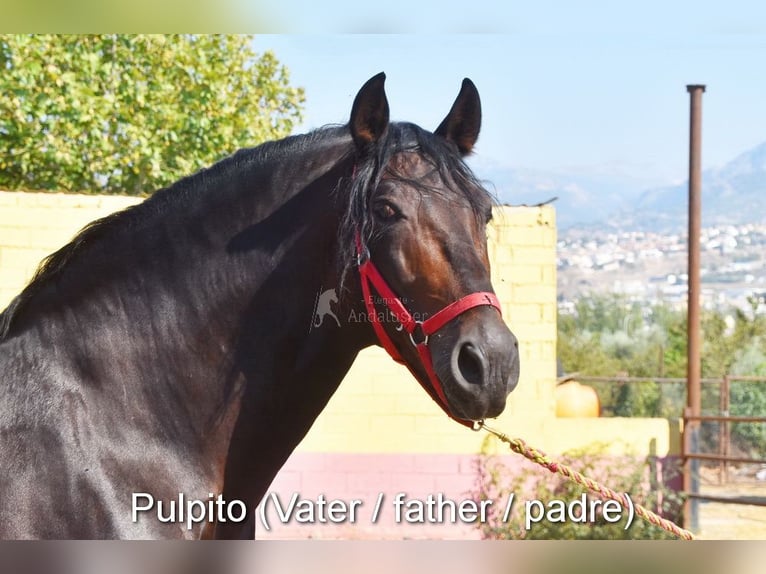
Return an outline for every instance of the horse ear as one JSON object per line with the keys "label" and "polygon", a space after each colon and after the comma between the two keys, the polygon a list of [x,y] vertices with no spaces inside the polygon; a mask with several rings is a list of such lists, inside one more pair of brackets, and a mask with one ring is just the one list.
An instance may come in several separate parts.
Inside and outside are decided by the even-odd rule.
{"label": "horse ear", "polygon": [[387,129],[389,121],[389,107],[384,88],[385,73],[381,72],[370,79],[362,86],[355,99],[352,108],[350,120],[350,128],[354,142],[358,148],[362,149],[379,140]]}
{"label": "horse ear", "polygon": [[465,78],[462,83],[461,89],[447,116],[441,123],[434,133],[456,144],[461,154],[466,155],[470,154],[478,138],[481,124],[481,105],[478,90],[470,79]]}

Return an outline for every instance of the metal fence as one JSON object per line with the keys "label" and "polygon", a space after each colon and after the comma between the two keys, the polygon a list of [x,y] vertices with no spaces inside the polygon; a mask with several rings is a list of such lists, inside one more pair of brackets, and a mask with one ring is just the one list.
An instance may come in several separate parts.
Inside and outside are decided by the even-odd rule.
{"label": "metal fence", "polygon": [[[706,501],[759,506],[766,506],[766,496],[727,496],[704,494],[700,492],[700,463],[717,466],[719,485],[728,483],[731,464],[762,466],[766,470],[766,452],[756,452],[756,456],[740,456],[732,444],[732,425],[745,424],[766,424],[766,412],[761,416],[731,416],[731,390],[734,383],[753,383],[766,384],[766,377],[726,375],[720,378],[703,378],[700,382],[707,387],[718,385],[717,405],[710,405],[714,393],[706,392],[708,404],[703,407],[703,411],[718,411],[714,414],[692,415],[689,409],[685,407],[685,378],[640,377],[621,376],[607,377],[577,375],[577,381],[594,384],[601,397],[609,388],[613,394],[615,388],[642,383],[657,383],[661,399],[663,387],[676,385],[674,392],[665,394],[676,400],[663,406],[662,399],[657,402],[660,407],[681,414],[681,442],[686,502],[684,516],[685,526],[694,530],[698,528],[698,516],[697,501]],[[613,408],[604,410],[603,416],[616,415]],[[715,428],[701,428],[706,423],[714,424]],[[651,416],[663,416],[660,411]]]}

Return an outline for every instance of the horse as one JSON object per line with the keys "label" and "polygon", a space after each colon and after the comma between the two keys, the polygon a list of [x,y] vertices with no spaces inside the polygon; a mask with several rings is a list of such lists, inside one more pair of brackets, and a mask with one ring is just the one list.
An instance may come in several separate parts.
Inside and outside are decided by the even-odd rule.
{"label": "horse", "polygon": [[[518,342],[501,317],[490,281],[486,227],[492,216],[493,199],[465,163],[480,133],[481,107],[477,88],[466,78],[445,120],[432,133],[408,122],[390,122],[383,72],[366,81],[355,97],[348,124],[330,126],[242,150],[155,193],[144,202],[91,223],[68,244],[44,260],[31,281],[0,316],[0,538],[254,538],[254,511],[276,474],[328,402],[361,349],[378,343],[405,365],[448,416],[465,425],[500,414],[519,378]],[[337,319],[316,322],[316,314],[329,310]],[[333,297],[317,301],[331,288]]]}

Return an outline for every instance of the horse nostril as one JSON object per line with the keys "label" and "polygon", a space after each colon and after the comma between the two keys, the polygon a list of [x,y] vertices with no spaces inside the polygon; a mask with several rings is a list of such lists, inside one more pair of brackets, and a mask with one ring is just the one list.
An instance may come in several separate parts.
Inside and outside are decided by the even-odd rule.
{"label": "horse nostril", "polygon": [[483,383],[484,371],[482,357],[477,348],[472,343],[464,343],[461,347],[458,355],[458,359],[457,363],[460,374],[465,381],[471,384],[479,385]]}

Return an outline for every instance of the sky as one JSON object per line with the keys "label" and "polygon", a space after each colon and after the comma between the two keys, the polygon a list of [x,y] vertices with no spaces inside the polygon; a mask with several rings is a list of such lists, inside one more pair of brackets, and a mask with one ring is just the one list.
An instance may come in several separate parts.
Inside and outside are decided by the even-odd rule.
{"label": "sky", "polygon": [[[296,132],[347,121],[354,95],[368,77],[385,70],[392,119],[411,121],[433,130],[449,110],[464,76],[472,79],[480,91],[483,108],[483,128],[472,164],[479,173],[483,166],[610,174],[641,179],[652,185],[682,181],[687,176],[689,98],[685,85],[701,83],[708,87],[703,100],[703,166],[718,167],[766,139],[766,27],[766,3],[731,1],[724,8],[702,1],[695,3],[697,14],[688,18],[691,2],[663,3],[649,0],[631,8],[604,2],[557,3],[557,9],[547,21],[517,10],[515,24],[502,33],[491,33],[502,26],[474,23],[468,15],[460,27],[490,33],[414,34],[258,35],[255,40],[256,51],[272,50],[290,70],[292,84],[306,88],[305,120]],[[290,28],[297,31],[322,15],[313,13],[319,3],[304,6]],[[414,8],[409,13],[413,20],[429,18]],[[385,8],[392,14],[402,2],[395,0]],[[444,2],[439,9],[447,12],[458,3]],[[385,23],[368,28],[389,32]],[[341,21],[333,30],[344,30]],[[348,29],[365,28],[358,23]]]}

